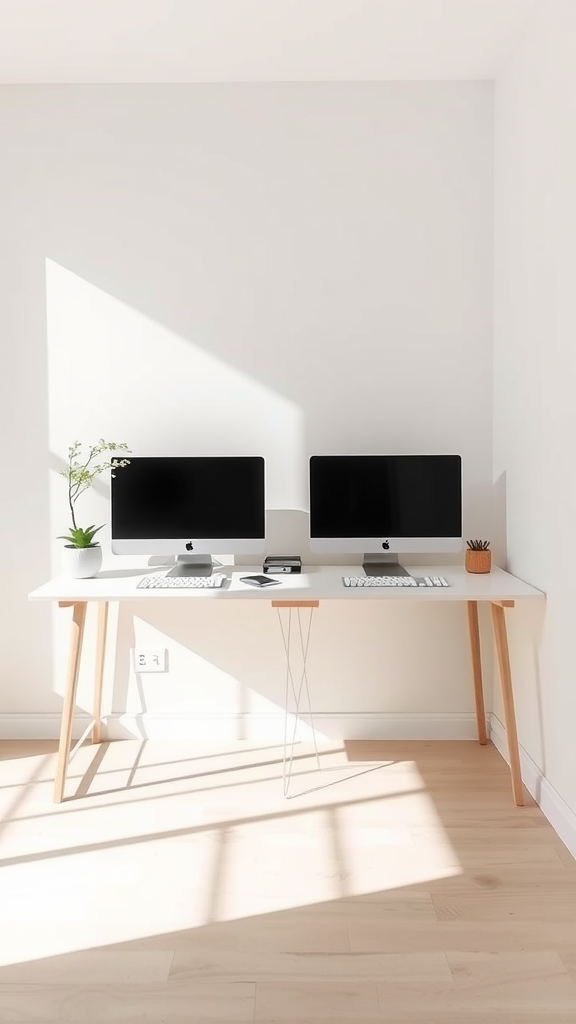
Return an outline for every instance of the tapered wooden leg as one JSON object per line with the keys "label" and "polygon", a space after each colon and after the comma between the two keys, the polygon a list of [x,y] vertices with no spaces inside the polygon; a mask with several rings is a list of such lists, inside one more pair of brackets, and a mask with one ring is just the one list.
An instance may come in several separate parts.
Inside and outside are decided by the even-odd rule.
{"label": "tapered wooden leg", "polygon": [[492,623],[499,670],[509,754],[512,786],[515,804],[521,807],[524,803],[524,798],[520,762],[512,683],[506,625],[504,608],[500,605],[492,603],[491,608]]}
{"label": "tapered wooden leg", "polygon": [[487,745],[486,719],[484,702],[482,669],[478,614],[478,603],[474,601],[468,601],[467,608],[472,667],[478,736],[479,744]]}
{"label": "tapered wooden leg", "polygon": [[74,711],[86,612],[86,602],[73,604],[73,615],[71,627],[68,667],[64,697],[54,794],[54,802],[63,802],[64,792],[71,742]]}
{"label": "tapered wooden leg", "polygon": [[93,710],[94,724],[92,732],[92,743],[101,743],[101,713],[103,680],[108,608],[108,601],[98,603],[97,638],[95,664],[94,697]]}

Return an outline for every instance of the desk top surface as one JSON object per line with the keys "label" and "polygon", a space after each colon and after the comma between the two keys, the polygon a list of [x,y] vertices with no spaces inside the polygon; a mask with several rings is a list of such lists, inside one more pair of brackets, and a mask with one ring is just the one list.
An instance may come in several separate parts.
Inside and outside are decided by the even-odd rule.
{"label": "desk top surface", "polygon": [[153,568],[104,570],[97,577],[83,580],[56,577],[30,593],[30,600],[56,601],[183,600],[300,600],[355,600],[462,601],[493,601],[544,598],[542,592],[499,568],[494,568],[490,574],[468,574],[463,566],[409,566],[413,576],[443,576],[450,585],[445,588],[410,588],[380,587],[351,589],[344,586],[342,576],[364,575],[360,566],[316,566],[305,567],[301,574],[270,575],[280,581],[278,586],[258,588],[240,582],[240,576],[262,572],[260,567],[222,567],[228,578],[220,589],[136,589],[142,576],[166,573],[166,568]]}

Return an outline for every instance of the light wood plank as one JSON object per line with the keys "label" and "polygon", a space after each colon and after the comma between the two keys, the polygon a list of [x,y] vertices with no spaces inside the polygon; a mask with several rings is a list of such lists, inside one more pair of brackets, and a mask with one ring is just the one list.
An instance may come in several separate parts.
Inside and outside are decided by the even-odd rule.
{"label": "light wood plank", "polygon": [[492,988],[497,985],[516,986],[529,986],[544,979],[560,979],[563,984],[568,980],[568,972],[564,963],[558,953],[543,950],[536,952],[447,952],[446,957],[448,966],[451,972],[455,990]]}
{"label": "light wood plank", "polygon": [[[562,858],[559,848],[551,843],[541,844],[534,842],[522,845],[518,842],[512,842],[506,846],[504,840],[501,846],[486,844],[480,851],[472,841],[466,849],[465,864],[467,872],[482,874],[503,867],[531,868],[532,877],[542,881],[548,877],[554,878],[559,871],[566,871],[567,867]],[[463,853],[453,849],[453,863],[461,866]],[[424,835],[420,835],[415,845],[416,850],[420,849],[424,841]],[[550,840],[549,832],[545,831],[546,838]],[[480,836],[476,835],[477,842]],[[451,859],[447,852],[447,858]]]}
{"label": "light wood plank", "polygon": [[[440,1008],[437,1004],[432,1007],[427,1000],[420,1000],[417,1007],[404,1005],[400,1009],[397,1002],[389,1002],[383,993],[378,1017],[365,1017],[355,1019],[354,1024],[374,1024],[375,1019],[382,1024],[574,1024],[574,1018],[571,1010],[563,1012],[556,1009],[552,1010],[543,1018],[541,1009],[535,1012],[521,1010],[517,1012],[510,1008],[497,1017],[485,1011],[475,1012],[473,1007],[453,1005],[448,998]],[[318,1024],[320,1018],[316,1017],[299,1018],[299,1024]],[[336,1016],[330,1018],[330,1024],[349,1024],[349,1019]],[[277,1024],[275,1019],[259,1019],[257,1024]]]}
{"label": "light wood plank", "polygon": [[566,887],[562,887],[555,892],[547,891],[539,893],[531,893],[522,889],[518,891],[518,898],[512,902],[508,891],[491,893],[484,893],[481,899],[471,896],[433,897],[438,919],[446,921],[459,920],[496,922],[505,919],[506,915],[513,916],[515,920],[535,921],[544,919],[548,921],[570,923],[576,921],[575,908],[576,901],[574,892],[571,900],[567,900]]}
{"label": "light wood plank", "polygon": [[452,918],[435,923],[419,922],[417,926],[411,923],[379,920],[374,916],[350,916],[349,925],[351,951],[359,954],[407,951],[466,951],[491,952],[496,950],[510,952],[551,950],[561,953],[573,950],[576,940],[576,922],[568,920],[558,921],[505,918],[466,920],[459,918]]}
{"label": "light wood plank", "polygon": [[565,951],[561,953],[561,960],[566,970],[575,983],[576,981],[576,947],[573,950]]}
{"label": "light wood plank", "polygon": [[224,951],[243,951],[260,955],[265,952],[273,953],[322,954],[330,956],[350,952],[347,915],[343,914],[340,919],[330,910],[324,911],[321,905],[307,912],[305,908],[243,920],[241,928],[233,921],[209,925],[200,929],[185,931],[170,938],[170,945],[178,952],[195,954],[206,947],[220,948]]}
{"label": "light wood plank", "polygon": [[269,1018],[278,1021],[299,1021],[303,1019],[330,1020],[337,1015],[343,1020],[357,1021],[358,1017],[377,1018],[380,1014],[377,987],[373,982],[328,979],[324,980],[304,979],[297,977],[289,980],[283,979],[258,982],[256,992],[255,1022]]}
{"label": "light wood plank", "polygon": [[90,986],[125,985],[137,985],[144,986],[164,983],[168,980],[173,960],[173,953],[166,951],[105,951],[94,949],[33,962],[28,962],[0,967],[0,993],[3,986],[20,984],[35,985],[86,985]]}
{"label": "light wood plank", "polygon": [[194,952],[178,950],[175,955],[170,977],[180,980],[208,976],[230,981],[250,976],[257,982],[274,982],[284,986],[286,978],[319,981],[329,978],[339,980],[347,979],[377,982],[386,979],[391,983],[402,985],[452,984],[452,977],[443,952],[358,954],[312,954],[230,951],[225,952],[219,947],[205,947]]}
{"label": "light wood plank", "polygon": [[226,1024],[237,1022],[252,1022],[254,1018],[255,983],[251,982],[230,983],[214,981],[172,982],[163,985],[67,986],[53,985],[0,985],[0,1020],[25,1022],[29,1024],[81,1023],[86,1024],[145,1024]]}
{"label": "light wood plank", "polygon": [[576,870],[576,860],[572,854],[563,844],[559,844],[556,849],[558,855],[562,862],[569,870]]}
{"label": "light wood plank", "polygon": [[[447,991],[437,988],[428,992],[426,998],[426,1012],[439,1024],[446,1019],[446,1011],[459,1015],[454,1018],[464,1024],[468,1024],[471,1013],[484,1011],[486,1024],[495,1020],[507,1024],[512,1019],[522,1021],[522,1015],[540,1011],[541,1024],[551,1024],[556,1021],[556,1015],[565,1016],[576,1013],[576,988],[569,978],[534,978],[525,980],[519,984],[488,982],[485,988],[479,986],[464,990],[454,989]],[[382,1009],[388,1012],[396,1010],[397,1020],[403,1021],[405,1012],[422,1012],[422,1001],[416,989],[401,992],[379,984],[378,991]]]}
{"label": "light wood plank", "polygon": [[[522,893],[531,894],[535,897],[553,898],[559,894],[566,894],[570,881],[566,868],[558,861],[543,865],[523,863],[487,866],[479,865],[476,860],[472,867],[467,861],[465,868],[450,877],[430,879],[426,885],[436,905],[441,898],[474,898],[481,893],[496,899],[501,895],[512,900],[520,899]],[[576,885],[574,892],[576,910]]]}
{"label": "light wood plank", "polygon": [[[507,847],[513,851],[518,847],[533,847],[541,845],[548,847],[558,838],[549,825],[540,815],[526,817],[523,810],[521,820],[514,822],[504,815],[501,819],[494,817],[490,818],[479,816],[476,824],[470,819],[462,817],[459,823],[450,825],[449,838],[451,846],[465,857],[469,850],[479,852],[485,847]],[[446,831],[439,826],[413,826],[411,830],[415,846],[425,847],[431,843],[446,841]]]}

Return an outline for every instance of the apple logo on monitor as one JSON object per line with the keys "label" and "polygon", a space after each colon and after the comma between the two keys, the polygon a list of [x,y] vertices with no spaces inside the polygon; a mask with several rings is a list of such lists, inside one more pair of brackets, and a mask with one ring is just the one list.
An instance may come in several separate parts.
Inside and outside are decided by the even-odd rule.
{"label": "apple logo on monitor", "polygon": [[185,546],[187,551],[193,551],[193,545],[192,541],[188,541]]}
{"label": "apple logo on monitor", "polygon": [[385,550],[389,550],[390,546],[390,545],[388,540],[386,540],[382,542],[382,548]]}

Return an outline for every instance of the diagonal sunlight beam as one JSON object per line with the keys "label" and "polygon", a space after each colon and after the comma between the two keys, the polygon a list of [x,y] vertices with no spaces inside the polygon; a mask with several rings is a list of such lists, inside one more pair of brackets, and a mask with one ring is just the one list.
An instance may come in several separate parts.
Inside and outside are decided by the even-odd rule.
{"label": "diagonal sunlight beam", "polygon": [[4,789],[13,788],[16,790],[11,801],[6,808],[2,808],[0,820],[0,834],[16,821],[23,819],[15,817],[16,813],[25,801],[30,793],[33,786],[38,780],[43,771],[51,760],[52,755],[48,754],[38,758],[38,762],[33,768],[27,779],[23,782],[14,783]]}
{"label": "diagonal sunlight beam", "polygon": [[[83,800],[84,814],[67,820],[57,809],[43,832],[28,831],[24,821],[20,838],[15,832],[0,864],[0,894],[5,924],[10,930],[10,944],[0,941],[0,963],[41,962],[43,958],[135,940],[140,943],[155,934],[161,949],[162,936],[180,929],[197,932],[228,922],[257,921],[265,915],[286,914],[287,928],[300,908],[313,907],[311,924],[323,906],[341,900],[357,906],[355,913],[365,915],[365,901],[377,890],[376,903],[392,908],[414,907],[417,914],[435,914],[426,892],[428,880],[454,877],[460,870],[424,782],[414,764],[399,762],[388,769],[347,780],[345,795],[332,788],[319,798],[307,796],[303,804],[286,808],[277,779],[248,777],[244,796],[234,775],[222,778],[233,786],[214,797],[210,789],[190,796],[184,791],[159,795],[127,817],[123,804],[94,806]],[[411,820],[429,828],[431,841],[414,843],[406,823]],[[394,901],[392,890],[402,887],[424,887],[423,892]],[[324,929],[342,919],[334,908],[325,919]],[[216,948],[208,941],[205,957],[217,966]],[[118,835],[126,826],[139,827],[137,835]],[[17,980],[18,972],[6,976]]]}
{"label": "diagonal sunlight beam", "polygon": [[[54,806],[48,811],[10,819],[21,822],[53,817],[56,813],[60,816],[76,814],[87,811],[87,804],[78,802],[80,797],[89,799],[91,809],[109,805],[109,802],[99,803],[100,798],[124,793],[128,788],[132,791],[208,777],[215,775],[224,775],[234,772],[240,772],[256,767],[253,763],[222,769],[212,769],[206,772],[196,773],[137,783],[123,783],[117,788],[103,789],[90,794],[88,791],[89,784],[96,778],[106,774],[121,775],[122,769],[112,769],[108,772],[101,772],[98,767],[104,758],[108,743],[103,743],[98,748],[91,763],[84,774],[79,776],[69,775],[69,781],[88,779],[87,792],[82,792],[79,785],[75,798],[67,798],[62,804]],[[279,779],[281,775],[271,775],[251,780],[245,780],[213,786],[192,788],[184,791],[189,794],[210,792],[237,786],[252,785]],[[177,791],[173,794],[161,794],[157,796],[144,796],[140,799],[116,800],[112,806],[124,806],[134,803],[142,804],[150,800],[170,799],[179,796],[182,791]],[[257,762],[257,767],[269,767],[282,764],[282,757],[276,759]],[[323,750],[326,755],[342,752],[341,748]],[[306,760],[310,757],[308,753],[295,756],[294,760]],[[316,768],[307,772],[299,772],[298,775],[315,774]],[[133,775],[133,770],[129,769],[129,780]],[[265,749],[278,749],[275,745]],[[21,784],[14,784],[15,789]],[[373,771],[372,767],[365,771]],[[52,785],[52,779],[47,782]]]}
{"label": "diagonal sunlight beam", "polygon": [[[303,471],[305,447],[303,412],[295,403],[208,351],[213,339],[203,336],[200,324],[190,332],[198,337],[185,338],[114,297],[47,257],[46,276],[50,450],[58,456],[65,457],[72,430],[77,437],[104,436],[127,438],[134,453],[188,455],[193,444],[195,454],[261,454],[267,458],[267,487],[271,508],[305,508],[305,481]],[[86,352],[98,352],[98,358],[91,361],[89,382],[82,389],[75,386],[79,343]],[[170,414],[163,418],[162,431],[158,431],[156,418],[148,414],[147,400],[163,401]],[[53,525],[61,516],[60,487],[53,495]],[[105,497],[92,494],[93,510],[101,515]],[[218,415],[214,417],[214,401],[218,402]],[[101,400],[103,394],[108,396],[104,407]]]}
{"label": "diagonal sunlight beam", "polygon": [[[113,840],[78,845],[68,848],[53,849],[19,856],[0,858],[0,868],[63,856],[70,856],[102,849],[111,849],[156,841],[165,838],[175,838],[195,835],[218,828],[238,827],[265,821],[276,820],[314,813],[323,806],[318,805],[311,808],[245,817],[164,831],[144,833]],[[334,804],[338,808],[356,807],[360,804],[378,802],[403,798],[407,796],[423,795],[424,791],[420,789],[414,789],[357,800]]]}

